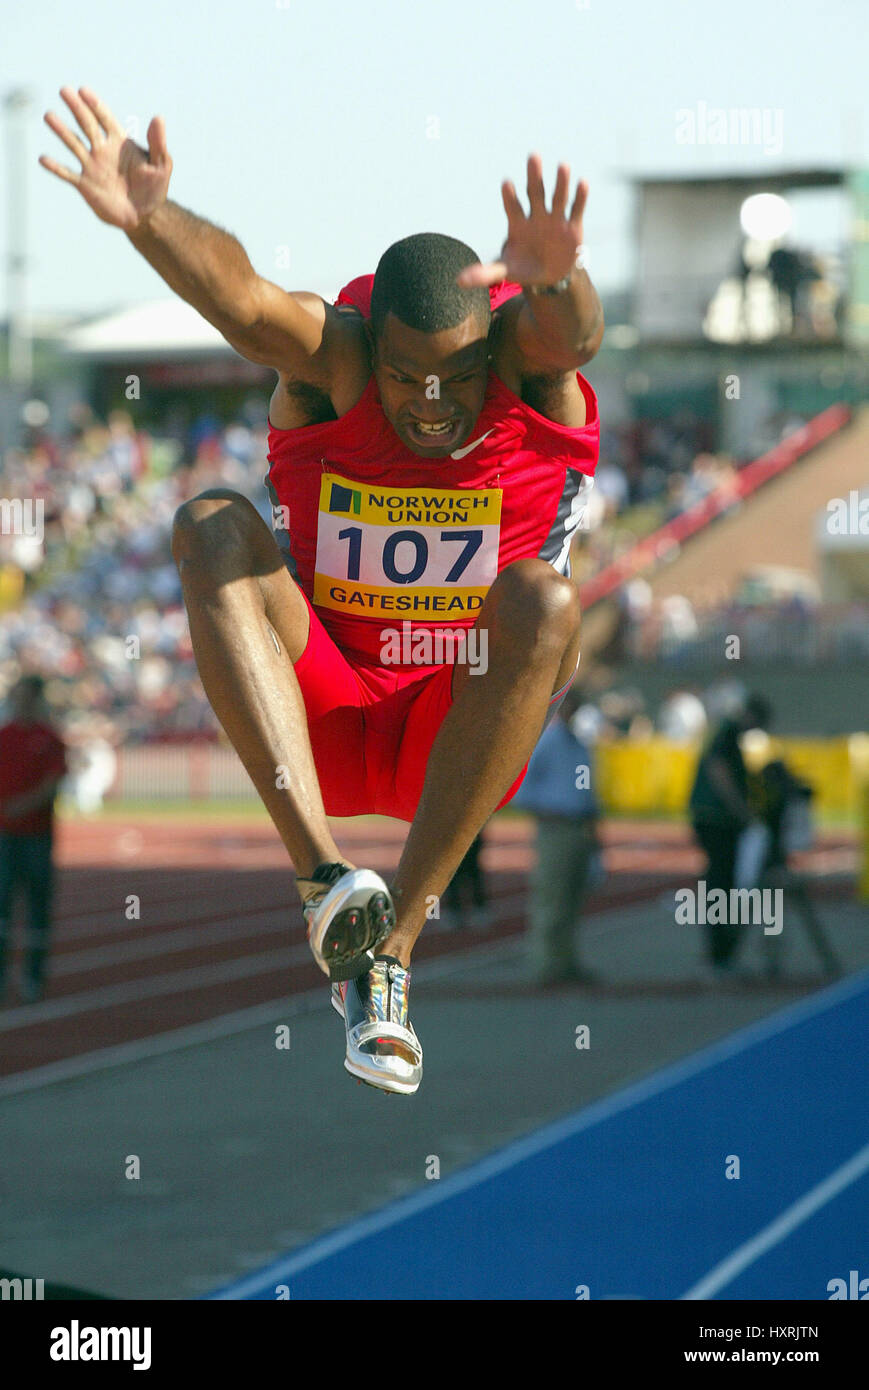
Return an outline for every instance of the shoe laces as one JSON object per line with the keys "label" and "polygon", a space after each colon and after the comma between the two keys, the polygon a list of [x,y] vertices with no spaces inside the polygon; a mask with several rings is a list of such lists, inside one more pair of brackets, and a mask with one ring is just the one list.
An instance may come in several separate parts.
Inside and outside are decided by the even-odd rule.
{"label": "shoe laces", "polygon": [[303,899],[303,911],[305,915],[314,910],[340,878],[352,871],[348,865],[340,862],[320,864],[314,871],[310,879],[297,877],[296,882]]}

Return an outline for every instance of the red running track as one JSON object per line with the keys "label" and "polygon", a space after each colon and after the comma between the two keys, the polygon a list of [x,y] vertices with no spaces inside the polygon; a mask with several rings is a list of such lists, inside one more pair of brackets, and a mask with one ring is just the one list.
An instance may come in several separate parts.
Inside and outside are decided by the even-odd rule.
{"label": "red running track", "polygon": [[[20,1006],[11,986],[0,1014],[0,1076],[5,1077],[305,993],[326,983],[311,959],[294,890],[292,870],[277,835],[267,822],[162,822],[132,819],[121,821],[64,822],[58,827],[58,883],[50,983],[44,1001]],[[697,876],[703,863],[682,825],[612,822],[606,828],[608,881],[586,905],[585,915],[628,903],[648,900]],[[516,935],[522,931],[525,882],[532,859],[532,829],[527,819],[497,818],[488,828],[484,861],[492,898],[494,925],[484,933],[447,932],[435,921],[424,932],[415,958],[425,959]],[[399,822],[342,822],[336,837],[349,858],[385,872],[396,865],[407,828]],[[807,861],[817,872],[853,873],[857,855],[852,839],[829,835]]]}

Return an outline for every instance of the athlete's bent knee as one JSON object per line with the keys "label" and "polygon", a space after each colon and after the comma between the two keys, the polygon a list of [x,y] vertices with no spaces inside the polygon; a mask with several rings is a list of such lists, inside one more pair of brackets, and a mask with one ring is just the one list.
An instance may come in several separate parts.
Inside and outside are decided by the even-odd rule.
{"label": "athlete's bent knee", "polygon": [[228,489],[212,488],[182,504],[175,513],[172,535],[172,553],[177,563],[216,553],[225,555],[229,547],[249,544],[257,527],[263,528],[264,523],[252,503],[241,494]]}
{"label": "athlete's bent knee", "polygon": [[559,574],[545,561],[535,558],[527,558],[513,563],[501,571],[490,593],[497,600],[498,610],[510,628],[521,632],[538,634],[552,632],[568,640],[577,629],[581,618],[578,592],[573,582]]}

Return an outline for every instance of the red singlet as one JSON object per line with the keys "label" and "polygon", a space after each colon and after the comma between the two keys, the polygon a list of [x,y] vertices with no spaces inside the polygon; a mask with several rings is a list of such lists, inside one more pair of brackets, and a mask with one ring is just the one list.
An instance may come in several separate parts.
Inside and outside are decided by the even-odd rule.
{"label": "red singlet", "polygon": [[[599,423],[595,391],[577,372],[587,409],[586,425],[573,429],[551,422],[524,403],[491,370],[484,403],[469,440],[446,458],[425,460],[408,449],[385,419],[374,375],[356,405],[338,420],[281,431],[270,426],[268,487],[275,510],[276,538],[312,612],[308,645],[296,668],[307,710],[315,761],[328,813],[338,816],[377,812],[410,820],[415,812],[431,745],[450,703],[451,658],[437,653],[428,665],[415,663],[435,652],[434,639],[471,628],[496,574],[518,559],[537,555],[568,575],[570,543],[578,526],[598,457]],[[351,281],[335,302],[354,304],[367,315],[373,275]],[[494,307],[520,290],[504,284],[489,292]],[[522,780],[520,776],[501,804],[509,800]]]}

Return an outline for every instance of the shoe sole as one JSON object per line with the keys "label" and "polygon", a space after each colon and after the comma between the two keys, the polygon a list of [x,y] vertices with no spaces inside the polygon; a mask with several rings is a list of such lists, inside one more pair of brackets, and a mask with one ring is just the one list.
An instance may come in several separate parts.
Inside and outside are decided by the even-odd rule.
{"label": "shoe sole", "polygon": [[356,978],[370,970],[374,962],[374,953],[394,928],[397,919],[389,893],[382,888],[376,888],[365,901],[352,903],[335,913],[313,950],[325,963],[330,980],[335,984]]}
{"label": "shoe sole", "polygon": [[420,1082],[404,1086],[394,1085],[388,1086],[369,1080],[355,1070],[345,1057],[344,1067],[346,1071],[357,1080],[358,1084],[363,1084],[386,1095],[413,1095],[418,1091]]}
{"label": "shoe sole", "polygon": [[[345,1056],[344,1063],[345,1070],[361,1084],[364,1084],[385,1094],[395,1094],[412,1095],[416,1093],[421,1082],[421,1078],[414,1083],[402,1083],[397,1081],[389,1085],[384,1084],[380,1079],[376,1083],[354,1065],[349,1057]],[[344,1021],[344,1013],[342,1007],[332,994],[330,1004]]]}

